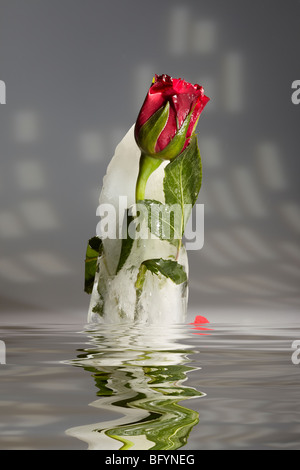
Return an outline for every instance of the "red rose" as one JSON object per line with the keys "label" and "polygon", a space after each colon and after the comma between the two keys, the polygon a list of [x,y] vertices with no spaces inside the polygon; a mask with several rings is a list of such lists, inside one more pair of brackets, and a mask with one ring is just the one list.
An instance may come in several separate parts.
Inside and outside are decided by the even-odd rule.
{"label": "red rose", "polygon": [[159,158],[167,159],[171,160],[181,153],[187,146],[198,122],[199,116],[209,99],[204,93],[203,87],[198,85],[193,85],[181,79],[175,79],[165,74],[160,76],[155,75],[155,79],[149,90],[137,119],[135,127],[135,137],[138,144],[143,153]]}

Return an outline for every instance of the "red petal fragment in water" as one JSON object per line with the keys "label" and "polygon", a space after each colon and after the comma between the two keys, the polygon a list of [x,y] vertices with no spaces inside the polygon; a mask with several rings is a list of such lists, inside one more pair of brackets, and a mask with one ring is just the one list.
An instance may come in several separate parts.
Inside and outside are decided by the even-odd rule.
{"label": "red petal fragment in water", "polygon": [[191,325],[196,324],[200,324],[209,323],[209,322],[204,316],[198,315],[195,318],[195,319],[193,323],[190,323]]}

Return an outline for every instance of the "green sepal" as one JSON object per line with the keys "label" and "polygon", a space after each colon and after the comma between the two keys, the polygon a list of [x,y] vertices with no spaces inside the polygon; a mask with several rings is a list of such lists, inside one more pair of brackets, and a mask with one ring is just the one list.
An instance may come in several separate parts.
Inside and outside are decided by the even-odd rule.
{"label": "green sepal", "polygon": [[184,147],[185,143],[187,139],[186,135],[188,130],[193,111],[192,109],[185,119],[182,125],[170,142],[162,151],[155,153],[155,157],[160,159],[167,160],[173,160],[180,155]]}
{"label": "green sepal", "polygon": [[143,153],[158,159],[165,160],[172,160],[178,156],[182,151],[187,139],[186,135],[189,128],[190,122],[194,109],[193,107],[190,112],[186,117],[181,126],[165,148],[159,152],[155,151],[157,141],[167,122],[169,115],[170,104],[167,100],[166,106],[162,107],[151,116],[141,128],[138,134],[138,143]]}
{"label": "green sepal", "polygon": [[139,131],[138,136],[138,143],[143,152],[148,155],[155,155],[155,147],[158,139],[161,133],[165,126],[169,116],[169,111],[170,105],[168,101],[167,103],[152,115],[143,125]]}

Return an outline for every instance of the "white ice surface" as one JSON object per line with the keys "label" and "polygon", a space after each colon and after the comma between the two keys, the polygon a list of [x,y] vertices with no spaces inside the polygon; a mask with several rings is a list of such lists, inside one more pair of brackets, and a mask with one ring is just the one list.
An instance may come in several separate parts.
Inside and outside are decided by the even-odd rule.
{"label": "white ice surface", "polygon": [[[170,279],[147,273],[142,295],[139,302],[138,313],[136,309],[136,297],[135,282],[140,265],[144,260],[153,258],[174,259],[176,255],[176,248],[166,241],[155,239],[135,240],[134,245],[124,267],[115,275],[119,259],[122,240],[114,239],[103,239],[104,255],[99,261],[99,272],[96,276],[88,316],[88,322],[100,322],[111,323],[136,320],[148,323],[176,323],[185,321],[188,287],[174,284]],[[123,220],[123,212],[119,214],[120,197],[127,197],[127,208],[135,204],[135,188],[139,167],[140,153],[134,138],[134,127],[133,125],[121,142],[116,146],[115,154],[108,166],[98,204],[110,204],[114,206],[118,223]],[[145,197],[164,202],[163,184],[164,168],[168,162],[162,164],[150,177],[147,183]],[[187,255],[184,247],[182,247],[178,260],[184,267],[188,275],[188,264]],[[104,305],[104,313],[102,317],[92,312],[93,308],[99,303]],[[99,295],[99,290],[101,291],[102,299]]]}

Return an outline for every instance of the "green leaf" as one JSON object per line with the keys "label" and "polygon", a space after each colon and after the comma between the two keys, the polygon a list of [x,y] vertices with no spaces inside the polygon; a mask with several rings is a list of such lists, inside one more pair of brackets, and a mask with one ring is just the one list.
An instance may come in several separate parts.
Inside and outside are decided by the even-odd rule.
{"label": "green leaf", "polygon": [[129,209],[127,209],[125,219],[124,217],[125,227],[122,229],[125,230],[125,238],[122,239],[122,243],[120,256],[118,264],[116,273],[118,273],[124,265],[126,261],[130,254],[134,241],[130,236],[128,232],[128,229],[130,224],[134,219],[134,217],[129,214]]}
{"label": "green leaf", "polygon": [[143,204],[147,210],[148,217],[147,222],[148,227],[152,234],[153,234],[162,240],[166,240],[175,245],[177,245],[179,240],[182,238],[182,233],[180,232],[181,222],[181,208],[178,204],[172,205],[164,204],[158,201],[147,199],[143,201],[139,201],[139,204]]}
{"label": "green leaf", "polygon": [[165,126],[169,116],[170,105],[168,101],[165,106],[162,107],[151,116],[145,123],[141,128],[138,135],[138,141],[143,151],[150,155],[155,154],[155,148],[158,138]]}
{"label": "green leaf", "polygon": [[139,294],[143,287],[147,270],[156,275],[161,274],[166,277],[172,280],[177,285],[187,281],[187,275],[184,269],[184,267],[177,262],[172,260],[166,260],[161,258],[159,259],[151,259],[143,261],[140,267],[135,286]]}
{"label": "green leaf", "polygon": [[103,247],[102,240],[98,237],[92,237],[88,242],[86,253],[85,264],[85,278],[84,291],[89,294],[92,294],[93,287],[97,266],[98,257],[102,254]]}
{"label": "green leaf", "polygon": [[183,266],[177,262],[172,260],[166,260],[161,258],[159,259],[152,259],[144,261],[142,264],[149,270],[154,274],[161,274],[170,279],[176,284],[180,284],[187,281],[187,276]]}
{"label": "green leaf", "polygon": [[196,135],[194,134],[191,139],[190,143],[184,151],[174,160],[167,165],[165,169],[165,175],[163,183],[165,199],[167,205],[179,204],[181,208],[182,218],[180,222],[180,226],[175,229],[183,235],[185,227],[193,206],[196,203],[201,186],[202,178],[202,169],[200,153],[198,148]]}

